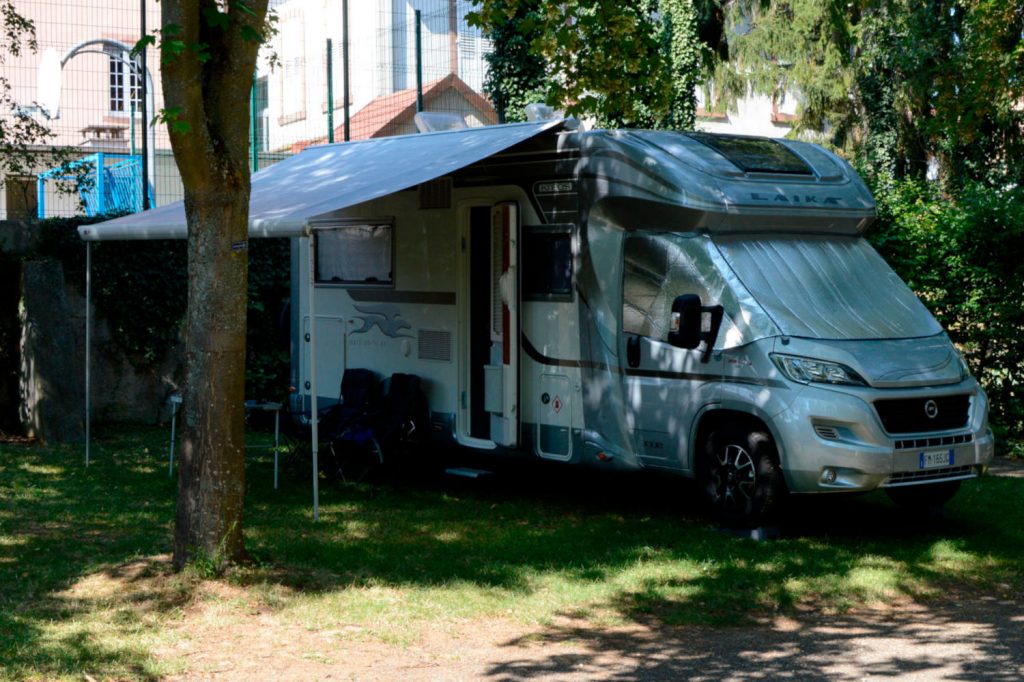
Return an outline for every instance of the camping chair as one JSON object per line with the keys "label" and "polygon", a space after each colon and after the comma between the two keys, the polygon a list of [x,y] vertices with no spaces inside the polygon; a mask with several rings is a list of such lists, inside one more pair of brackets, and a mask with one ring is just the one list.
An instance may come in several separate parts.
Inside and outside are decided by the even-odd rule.
{"label": "camping chair", "polygon": [[374,436],[383,452],[392,452],[401,447],[416,443],[426,433],[428,408],[421,389],[422,380],[419,376],[411,374],[396,373],[391,376],[383,405],[382,413],[374,428]]}
{"label": "camping chair", "polygon": [[329,459],[324,461],[324,469],[329,477],[345,480],[361,480],[374,468],[383,463],[383,456],[373,438],[372,421],[377,408],[377,376],[371,370],[359,368],[345,369],[342,380],[339,403],[327,409],[320,420],[320,440],[328,444]]}

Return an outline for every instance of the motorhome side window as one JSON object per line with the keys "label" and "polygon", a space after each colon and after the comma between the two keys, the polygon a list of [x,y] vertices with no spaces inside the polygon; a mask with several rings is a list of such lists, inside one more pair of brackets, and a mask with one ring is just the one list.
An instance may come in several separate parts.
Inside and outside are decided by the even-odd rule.
{"label": "motorhome side window", "polygon": [[548,300],[567,301],[572,300],[573,272],[572,226],[547,225],[543,226],[524,226],[523,231],[524,248],[522,252],[523,274],[523,292],[525,298],[535,300]]}
{"label": "motorhome side window", "polygon": [[698,270],[697,249],[688,250],[688,241],[657,234],[629,235],[624,246],[623,305],[623,333],[643,336],[662,341],[667,339],[672,302],[679,294],[697,294],[705,301],[709,300],[706,286]]}
{"label": "motorhome side window", "polygon": [[348,224],[316,231],[316,282],[323,284],[362,285],[393,285],[393,225],[389,222]]}

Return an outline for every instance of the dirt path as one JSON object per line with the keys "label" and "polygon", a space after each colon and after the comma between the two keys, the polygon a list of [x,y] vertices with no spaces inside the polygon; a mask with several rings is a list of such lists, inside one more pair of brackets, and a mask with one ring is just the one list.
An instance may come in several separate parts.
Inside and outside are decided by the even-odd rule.
{"label": "dirt path", "polygon": [[[654,622],[607,628],[565,618],[545,627],[529,628],[501,618],[442,624],[408,647],[363,639],[359,628],[320,630],[282,621],[274,613],[233,614],[228,625],[205,605],[196,605],[181,622],[176,644],[160,653],[161,657],[184,662],[184,671],[172,680],[364,680],[368,681],[551,680],[559,681],[722,680],[1024,680],[1024,603],[973,596],[931,605],[907,603],[898,608],[858,610],[838,616],[804,613],[764,619],[752,626],[728,628],[666,627]],[[993,474],[1024,477],[1024,462],[997,460]]]}
{"label": "dirt path", "polygon": [[352,632],[311,630],[278,624],[272,616],[254,615],[248,627],[217,628],[215,622],[191,632],[190,641],[165,653],[185,658],[188,671],[172,679],[230,681],[260,679],[289,680],[624,680],[860,680],[883,679],[918,680],[1019,680],[1024,678],[1024,617],[1019,604],[992,600],[978,600],[931,609],[915,606],[894,610],[869,610],[832,617],[808,614],[795,617],[781,617],[750,627],[721,629],[665,628],[644,624],[613,628],[596,628],[568,620],[544,628],[528,629],[500,620],[467,622],[428,634],[408,648],[358,640]]}
{"label": "dirt path", "polygon": [[1024,478],[1024,460],[1001,458],[997,457],[993,461],[990,467],[989,474],[999,476],[1007,476],[1017,478]]}

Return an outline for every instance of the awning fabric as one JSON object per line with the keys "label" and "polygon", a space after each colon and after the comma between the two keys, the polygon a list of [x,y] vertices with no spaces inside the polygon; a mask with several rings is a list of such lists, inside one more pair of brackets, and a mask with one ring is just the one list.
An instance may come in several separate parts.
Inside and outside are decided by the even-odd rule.
{"label": "awning fabric", "polygon": [[[249,237],[288,237],[308,234],[310,219],[390,194],[451,173],[504,150],[562,124],[561,120],[544,121],[409,135],[311,147],[253,175],[250,204]],[[187,230],[183,201],[104,222],[79,227],[82,240],[138,240],[187,238]]]}

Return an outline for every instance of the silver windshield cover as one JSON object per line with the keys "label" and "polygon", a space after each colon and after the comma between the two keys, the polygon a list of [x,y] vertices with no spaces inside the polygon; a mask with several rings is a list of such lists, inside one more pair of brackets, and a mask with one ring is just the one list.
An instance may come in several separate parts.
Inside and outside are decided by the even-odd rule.
{"label": "silver windshield cover", "polygon": [[783,334],[814,339],[850,340],[857,339],[895,339],[931,337],[944,330],[910,289],[863,238],[836,236],[821,237],[772,235],[763,237],[716,237],[715,242],[730,268]]}

